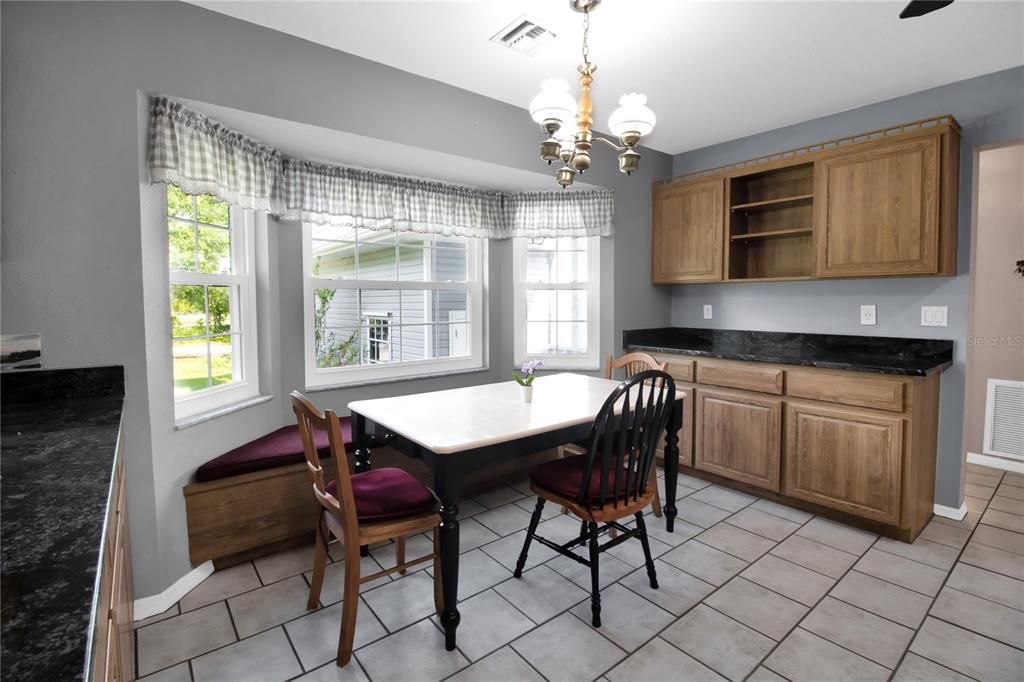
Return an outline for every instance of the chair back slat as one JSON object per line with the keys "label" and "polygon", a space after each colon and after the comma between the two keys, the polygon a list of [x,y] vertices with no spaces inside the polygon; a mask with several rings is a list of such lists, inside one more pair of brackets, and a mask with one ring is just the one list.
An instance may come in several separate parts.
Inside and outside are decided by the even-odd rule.
{"label": "chair back slat", "polygon": [[[642,370],[620,384],[607,398],[595,420],[589,436],[581,489],[577,501],[581,506],[590,508],[631,504],[643,495],[647,490],[660,436],[665,429],[675,397],[675,381],[664,370]],[[596,503],[592,496],[589,483],[597,467],[599,485]]]}
{"label": "chair back slat", "polygon": [[614,370],[619,369],[624,369],[626,380],[638,373],[647,370],[659,370],[667,372],[668,362],[660,363],[652,356],[646,353],[638,352],[630,352],[618,358],[609,356],[606,366],[605,379],[612,379]]}

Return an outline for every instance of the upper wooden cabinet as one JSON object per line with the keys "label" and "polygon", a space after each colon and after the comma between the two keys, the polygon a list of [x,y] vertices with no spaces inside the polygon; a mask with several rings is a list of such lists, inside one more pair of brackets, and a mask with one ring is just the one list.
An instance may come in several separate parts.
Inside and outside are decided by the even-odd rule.
{"label": "upper wooden cabinet", "polygon": [[755,281],[902,275],[955,275],[959,173],[959,126],[950,115],[943,116],[811,145],[656,184],[654,190],[652,249],[652,280],[656,283],[724,281]]}
{"label": "upper wooden cabinet", "polygon": [[724,181],[721,177],[710,180],[674,185],[656,185],[653,194],[652,277],[655,283],[667,283],[697,281],[713,281],[722,279],[723,198]]}

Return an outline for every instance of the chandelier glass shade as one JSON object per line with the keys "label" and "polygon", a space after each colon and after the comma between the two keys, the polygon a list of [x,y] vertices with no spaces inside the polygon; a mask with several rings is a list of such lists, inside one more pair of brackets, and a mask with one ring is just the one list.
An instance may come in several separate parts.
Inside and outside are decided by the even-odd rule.
{"label": "chandelier glass shade", "polygon": [[579,96],[577,101],[569,92],[569,83],[563,79],[553,78],[542,81],[540,92],[530,102],[529,109],[532,119],[544,129],[547,137],[540,145],[540,157],[550,165],[559,160],[562,164],[556,172],[556,180],[564,189],[572,184],[577,174],[581,174],[591,167],[591,151],[594,141],[600,141],[619,152],[619,170],[628,175],[638,170],[641,156],[636,148],[641,138],[652,133],[656,123],[656,116],[648,106],[646,96],[639,93],[628,93],[619,98],[619,106],[608,119],[608,128],[618,139],[618,143],[593,134],[591,127],[593,123],[591,89],[597,66],[589,61],[588,37],[590,12],[599,4],[601,0],[570,0],[571,7],[584,15],[582,52],[583,62],[577,68],[579,75]]}

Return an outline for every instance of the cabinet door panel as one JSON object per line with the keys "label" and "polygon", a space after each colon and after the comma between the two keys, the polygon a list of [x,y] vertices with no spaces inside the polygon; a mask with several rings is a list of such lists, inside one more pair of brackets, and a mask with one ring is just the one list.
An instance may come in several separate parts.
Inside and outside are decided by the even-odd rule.
{"label": "cabinet door panel", "polygon": [[790,402],[786,407],[787,414],[785,494],[890,524],[899,522],[902,449],[902,419],[851,410],[826,408]]}
{"label": "cabinet door panel", "polygon": [[846,152],[818,161],[816,165],[816,184],[819,194],[815,203],[818,213],[816,220],[819,276],[866,276],[934,273],[938,271],[940,179],[940,137],[936,136],[879,146],[866,151]]}
{"label": "cabinet door panel", "polygon": [[658,186],[654,194],[652,249],[652,278],[655,282],[706,281],[722,279],[722,242],[724,230],[724,180],[719,178],[676,186]]}
{"label": "cabinet door panel", "polygon": [[697,390],[694,467],[777,492],[780,486],[781,399],[757,397],[739,393]]}

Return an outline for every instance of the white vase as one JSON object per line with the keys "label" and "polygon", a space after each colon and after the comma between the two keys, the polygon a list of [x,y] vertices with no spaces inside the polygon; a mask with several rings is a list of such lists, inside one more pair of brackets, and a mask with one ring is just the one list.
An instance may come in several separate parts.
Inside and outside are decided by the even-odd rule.
{"label": "white vase", "polygon": [[533,385],[520,385],[520,389],[522,402],[527,403],[532,403],[533,391]]}

